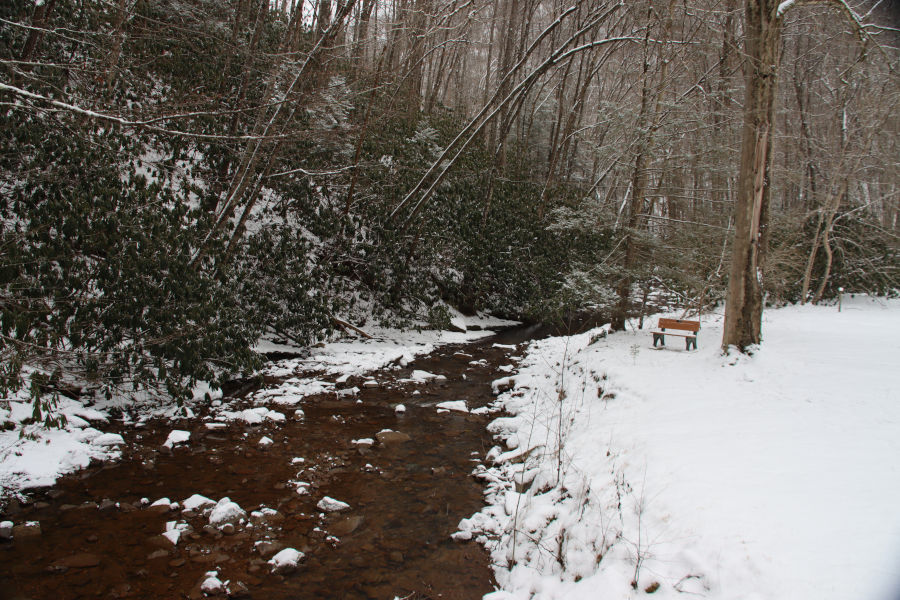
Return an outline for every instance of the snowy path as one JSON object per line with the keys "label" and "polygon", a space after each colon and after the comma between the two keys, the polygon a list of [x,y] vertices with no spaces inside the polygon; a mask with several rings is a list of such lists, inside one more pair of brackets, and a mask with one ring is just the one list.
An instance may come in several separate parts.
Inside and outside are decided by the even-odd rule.
{"label": "snowy path", "polygon": [[[841,314],[835,307],[790,307],[765,313],[763,348],[753,357],[721,357],[718,348],[721,332],[720,316],[704,318],[699,351],[653,350],[649,332],[614,334],[588,347],[589,334],[534,343],[512,390],[501,401],[517,417],[497,420],[491,427],[509,440],[513,455],[534,448],[524,464],[503,463],[485,475],[493,481],[492,505],[469,523],[473,533],[490,532],[494,561],[510,565],[496,574],[510,598],[630,598],[655,588],[655,598],[683,598],[684,592],[714,599],[842,600],[847,598],[894,600],[900,589],[900,395],[896,378],[900,361],[900,302],[846,300]],[[524,494],[516,494],[505,481],[517,477],[529,483]],[[630,586],[637,573],[637,591]]]}

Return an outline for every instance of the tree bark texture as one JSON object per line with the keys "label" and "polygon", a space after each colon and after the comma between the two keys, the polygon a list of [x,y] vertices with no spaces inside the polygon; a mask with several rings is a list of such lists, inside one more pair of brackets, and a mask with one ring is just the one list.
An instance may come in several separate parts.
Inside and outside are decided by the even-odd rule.
{"label": "tree bark texture", "polygon": [[761,322],[763,303],[763,271],[767,238],[769,193],[772,141],[774,130],[774,107],[777,89],[777,75],[780,58],[781,19],[777,14],[778,2],[773,0],[745,0],[745,26],[746,84],[741,151],[735,212],[735,230],[726,305],[725,324],[722,347],[734,346],[743,351],[761,341]]}

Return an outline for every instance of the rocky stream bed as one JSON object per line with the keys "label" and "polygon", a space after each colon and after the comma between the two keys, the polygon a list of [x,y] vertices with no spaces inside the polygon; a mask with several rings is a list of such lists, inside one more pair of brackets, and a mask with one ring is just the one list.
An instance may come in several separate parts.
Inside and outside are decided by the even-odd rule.
{"label": "rocky stream bed", "polygon": [[25,600],[99,598],[167,599],[215,597],[272,599],[338,598],[347,599],[475,599],[494,589],[488,555],[475,543],[457,543],[450,538],[460,520],[478,510],[483,503],[481,487],[470,474],[493,444],[485,429],[492,381],[509,371],[514,338],[495,337],[462,346],[445,346],[409,364],[335,382],[335,376],[321,377],[329,386],[287,410],[265,402],[294,377],[311,374],[282,372],[253,394],[212,402],[206,409],[245,417],[224,422],[199,412],[193,419],[149,421],[141,427],[120,426],[116,432],[125,437],[124,456],[117,462],[94,464],[25,499],[9,502],[0,518],[6,525],[0,547],[0,599]]}

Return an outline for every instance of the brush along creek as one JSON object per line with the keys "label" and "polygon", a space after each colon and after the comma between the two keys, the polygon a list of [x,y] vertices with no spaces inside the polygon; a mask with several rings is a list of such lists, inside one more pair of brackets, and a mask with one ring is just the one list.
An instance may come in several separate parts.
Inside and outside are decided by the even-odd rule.
{"label": "brush along creek", "polygon": [[[126,448],[120,461],[94,465],[60,480],[54,487],[31,494],[25,502],[10,501],[0,520],[16,524],[12,539],[0,541],[0,598],[21,600],[95,598],[177,598],[234,597],[269,599],[336,598],[359,599],[425,598],[474,599],[494,590],[488,556],[478,544],[452,541],[458,522],[483,506],[482,489],[471,473],[493,444],[485,429],[492,381],[510,372],[518,332],[513,331],[466,345],[446,346],[403,366],[393,365],[365,376],[340,377],[294,372],[289,360],[274,366],[258,391],[241,390],[209,403],[194,419],[149,421],[142,427],[119,426]],[[287,406],[278,401],[298,382],[305,382],[303,399]]]}

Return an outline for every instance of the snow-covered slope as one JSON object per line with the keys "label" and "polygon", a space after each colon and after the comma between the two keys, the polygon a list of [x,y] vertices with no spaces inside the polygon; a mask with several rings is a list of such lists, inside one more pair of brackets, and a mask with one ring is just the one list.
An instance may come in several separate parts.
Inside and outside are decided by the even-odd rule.
{"label": "snow-covered slope", "polygon": [[[481,475],[490,482],[487,509],[460,524],[460,538],[482,535],[492,552],[502,590],[491,598],[623,599],[633,597],[676,598],[820,600],[856,599],[895,600],[900,592],[900,397],[897,390],[900,359],[900,302],[858,298],[844,300],[843,307],[791,307],[765,312],[762,347],[752,356],[721,355],[721,315],[704,316],[698,351],[685,353],[681,339],[671,340],[669,350],[654,350],[648,331],[617,333],[588,345],[597,332],[533,343],[515,378],[515,388],[498,399],[512,417],[497,419],[491,428],[507,440],[507,448],[494,450],[498,464]],[[517,477],[519,494],[509,481]]]}

